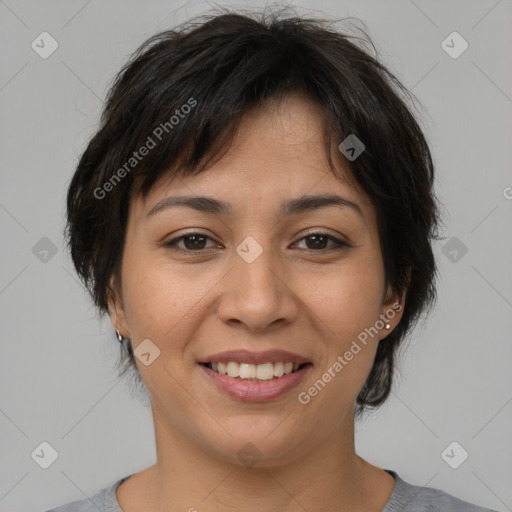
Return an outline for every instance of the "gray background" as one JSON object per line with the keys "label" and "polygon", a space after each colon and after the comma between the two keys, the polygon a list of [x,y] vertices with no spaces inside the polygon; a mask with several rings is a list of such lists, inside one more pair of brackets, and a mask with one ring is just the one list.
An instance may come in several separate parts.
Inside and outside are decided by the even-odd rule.
{"label": "gray background", "polygon": [[[0,511],[39,511],[88,496],[122,477],[154,464],[155,452],[151,414],[125,380],[116,379],[117,343],[108,319],[100,324],[65,252],[62,236],[65,192],[80,153],[94,131],[109,82],[133,50],[148,37],[213,6],[204,2],[151,1],[30,1],[0,0],[0,44],[1,168],[0,205],[1,244],[0,293],[1,341],[0,379]],[[320,1],[309,3],[291,3],[330,17],[356,16],[364,21],[384,61],[418,97],[423,107],[424,124],[437,166],[437,192],[444,206],[446,240],[435,244],[441,274],[438,305],[428,321],[415,331],[402,355],[392,396],[386,405],[356,426],[356,447],[360,455],[375,465],[397,471],[407,482],[439,488],[466,500],[501,511],[512,510],[512,374],[510,370],[512,317],[511,161],[512,89],[510,64],[512,1]],[[42,31],[48,31],[60,46],[48,59],[42,59],[30,46]],[[450,57],[440,44],[453,31],[459,32],[470,46],[457,60]],[[45,440],[60,454],[48,469],[42,469],[30,455]],[[440,455],[455,440],[470,454],[458,469],[452,469]],[[53,242],[57,253],[44,255],[36,244],[45,236]],[[263,6],[265,2],[219,2],[223,7]],[[458,250],[458,262],[443,246]],[[460,242],[469,250],[461,259]]]}

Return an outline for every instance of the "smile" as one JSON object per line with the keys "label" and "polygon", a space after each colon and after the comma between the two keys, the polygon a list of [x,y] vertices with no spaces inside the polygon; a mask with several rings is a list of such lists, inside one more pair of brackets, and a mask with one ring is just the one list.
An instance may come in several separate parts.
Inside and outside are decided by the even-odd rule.
{"label": "smile", "polygon": [[230,361],[225,363],[221,362],[215,363],[204,363],[205,366],[217,373],[241,380],[256,381],[265,381],[277,379],[289,374],[294,373],[311,363],[305,363],[300,365],[292,362],[283,362],[256,364],[241,363],[234,361]]}
{"label": "smile", "polygon": [[[257,365],[230,361],[226,364],[220,363],[199,363],[198,367],[206,377],[209,384],[223,395],[242,402],[265,402],[285,397],[301,383],[308,373],[313,367],[313,363],[293,364],[290,371],[290,363],[263,363]],[[267,378],[249,377],[241,378],[240,374],[245,375],[259,375]],[[227,372],[220,373],[219,366]],[[228,367],[234,376],[228,375]],[[217,370],[213,369],[213,364],[217,364]],[[285,366],[289,372],[285,374]]]}

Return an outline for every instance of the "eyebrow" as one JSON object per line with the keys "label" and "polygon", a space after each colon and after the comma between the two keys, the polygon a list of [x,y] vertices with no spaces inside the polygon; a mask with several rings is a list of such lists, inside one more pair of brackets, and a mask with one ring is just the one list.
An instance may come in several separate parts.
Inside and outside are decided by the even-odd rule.
{"label": "eyebrow", "polygon": [[[295,199],[289,200],[281,205],[279,213],[282,216],[288,216],[297,214],[322,208],[334,206],[344,208],[350,208],[357,212],[364,220],[364,215],[360,206],[356,203],[340,196],[329,194],[321,195],[305,195]],[[210,197],[198,196],[178,196],[174,197],[168,197],[159,202],[148,212],[147,217],[172,207],[188,207],[207,214],[215,214],[232,215],[232,209],[230,204]]]}

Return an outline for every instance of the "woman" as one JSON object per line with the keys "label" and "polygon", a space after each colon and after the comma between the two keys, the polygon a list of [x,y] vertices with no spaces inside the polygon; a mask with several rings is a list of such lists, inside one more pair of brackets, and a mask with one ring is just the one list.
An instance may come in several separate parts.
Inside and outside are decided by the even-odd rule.
{"label": "woman", "polygon": [[434,303],[437,270],[431,244],[440,221],[433,188],[434,172],[429,148],[415,119],[401,96],[407,94],[398,80],[352,38],[330,29],[324,22],[273,15],[255,18],[230,12],[154,36],[139,49],[118,76],[108,96],[100,128],[87,146],[69,187],[67,236],[73,262],[100,312],[108,313],[130,367],[150,393],[156,440],[157,464],[102,489],[92,499],[61,506],[54,511],[295,511],[488,511],[441,491],[408,484],[396,472],[374,466],[355,454],[354,421],[366,410],[383,404],[391,390],[395,352],[417,321]]}

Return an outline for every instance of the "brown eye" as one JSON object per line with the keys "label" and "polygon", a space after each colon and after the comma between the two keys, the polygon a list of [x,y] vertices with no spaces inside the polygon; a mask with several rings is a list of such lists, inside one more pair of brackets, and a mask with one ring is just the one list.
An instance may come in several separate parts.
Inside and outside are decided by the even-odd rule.
{"label": "brown eye", "polygon": [[[317,232],[319,233],[311,233],[299,240],[299,242],[306,239],[306,250],[309,250],[319,252],[327,252],[345,247],[350,247],[349,244],[332,236],[325,233]],[[327,247],[329,241],[331,241],[334,243],[334,247],[328,248]]]}
{"label": "brown eye", "polygon": [[[207,240],[212,240],[209,236],[197,232],[193,232],[181,236],[165,243],[166,247],[179,252],[192,253],[203,252],[213,246],[207,247]],[[334,250],[351,247],[349,244],[330,235],[325,233],[318,232],[316,233],[311,233],[299,240],[299,242],[306,240],[306,250],[314,252],[330,252]],[[328,247],[330,241],[334,246]]]}
{"label": "brown eye", "polygon": [[[176,238],[164,244],[166,247],[170,247],[174,250],[185,252],[189,252],[202,251],[208,247],[205,247],[207,238],[208,239],[212,240],[206,235],[199,233],[193,232],[195,233],[189,233]],[[178,244],[183,241],[183,246],[179,247]]]}

